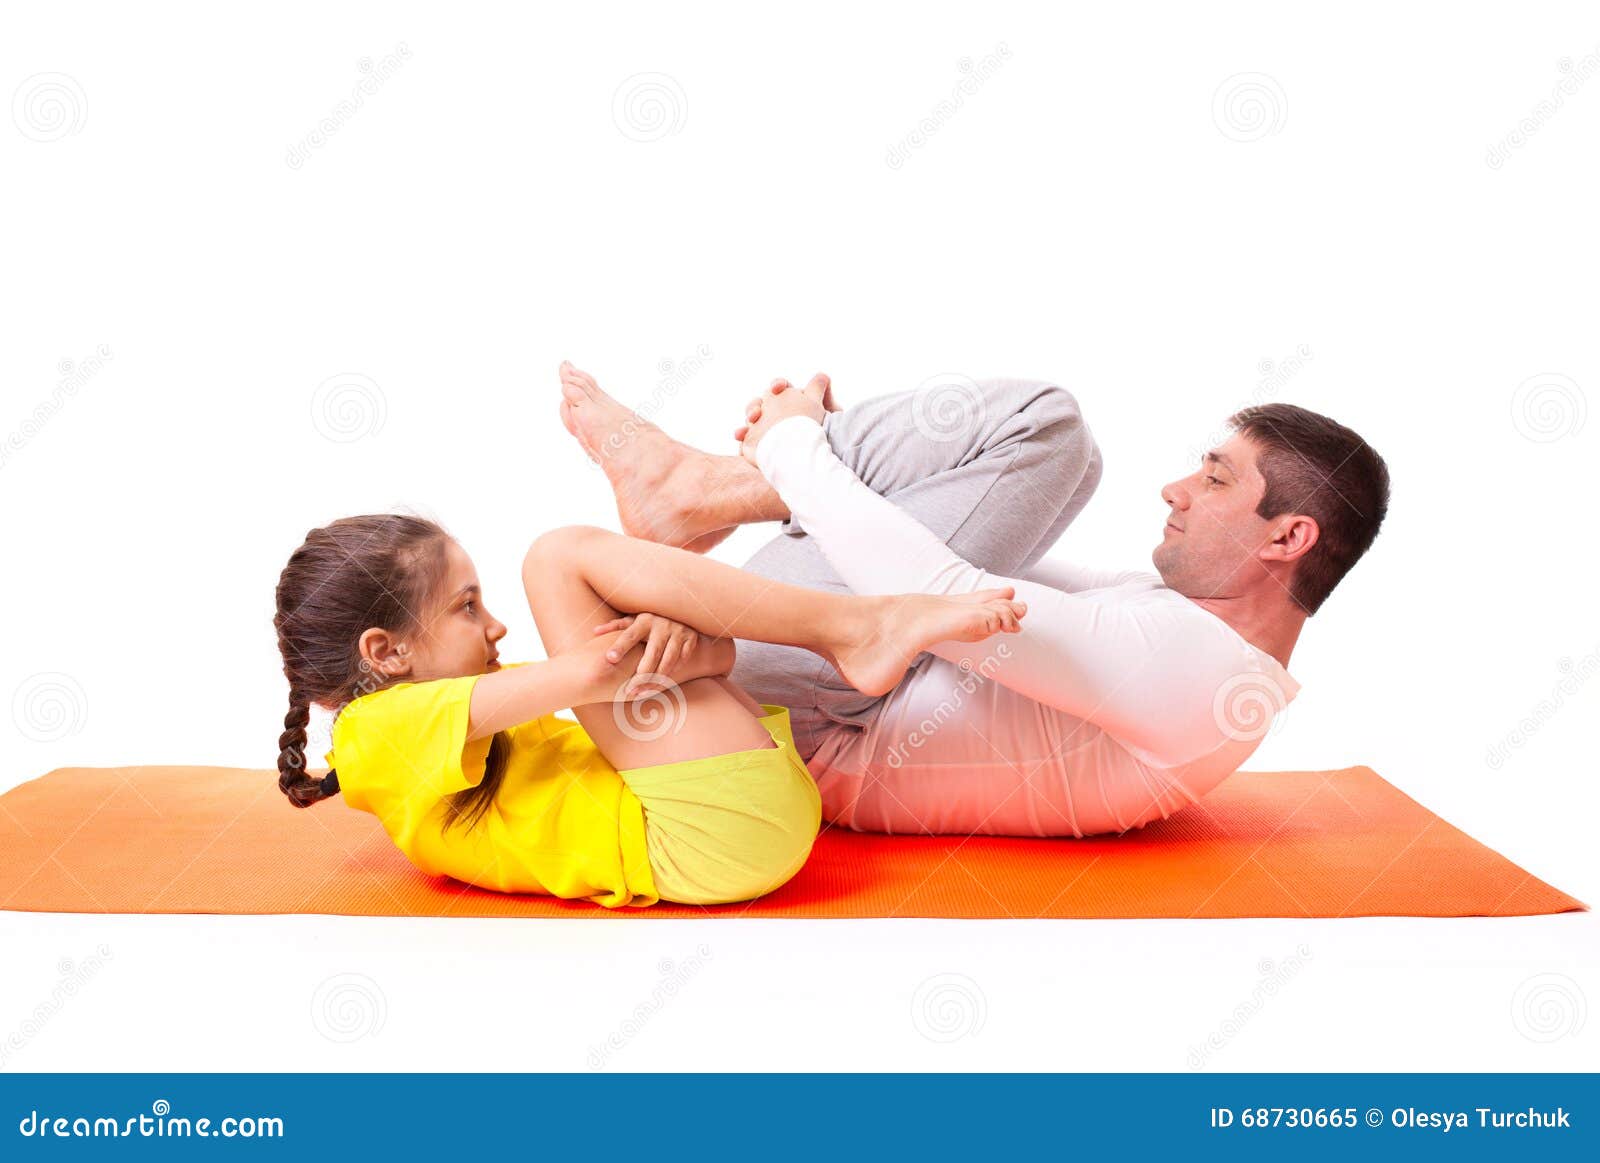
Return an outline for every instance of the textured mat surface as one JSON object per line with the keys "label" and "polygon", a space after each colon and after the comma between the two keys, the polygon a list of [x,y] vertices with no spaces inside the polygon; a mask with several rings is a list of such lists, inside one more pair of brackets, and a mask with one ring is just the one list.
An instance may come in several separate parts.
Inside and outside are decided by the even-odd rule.
{"label": "textured mat surface", "polygon": [[275,771],[191,766],[59,769],[0,796],[0,909],[59,912],[618,917],[788,917],[1137,918],[1531,915],[1587,908],[1445,822],[1364,766],[1329,772],[1238,772],[1195,806],[1124,836],[1078,840],[870,835],[825,828],[803,872],[779,890],[755,902],[709,908],[670,905],[618,910],[530,895],[502,895],[418,872],[395,848],[374,817],[332,802],[298,812],[277,791]]}

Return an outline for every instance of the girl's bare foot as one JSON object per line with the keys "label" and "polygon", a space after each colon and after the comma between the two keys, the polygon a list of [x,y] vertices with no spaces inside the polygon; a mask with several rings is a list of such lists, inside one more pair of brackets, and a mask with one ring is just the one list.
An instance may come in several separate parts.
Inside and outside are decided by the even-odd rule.
{"label": "girl's bare foot", "polygon": [[1014,589],[1007,587],[949,596],[917,594],[859,598],[860,607],[851,623],[841,628],[841,641],[832,645],[828,653],[845,680],[867,695],[883,695],[896,686],[915,657],[939,641],[977,642],[999,633],[1017,633],[1027,605],[1013,599]]}

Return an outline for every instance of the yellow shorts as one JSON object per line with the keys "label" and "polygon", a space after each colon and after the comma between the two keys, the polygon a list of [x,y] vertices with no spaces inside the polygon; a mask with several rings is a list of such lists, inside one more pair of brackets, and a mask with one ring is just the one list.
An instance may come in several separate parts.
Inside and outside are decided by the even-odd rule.
{"label": "yellow shorts", "polygon": [[648,856],[660,900],[689,904],[719,904],[753,899],[778,888],[799,872],[809,855],[821,821],[821,798],[815,782],[794,747],[787,708],[765,704],[766,715],[759,720],[778,745],[776,749],[758,749],[619,772],[643,806]]}

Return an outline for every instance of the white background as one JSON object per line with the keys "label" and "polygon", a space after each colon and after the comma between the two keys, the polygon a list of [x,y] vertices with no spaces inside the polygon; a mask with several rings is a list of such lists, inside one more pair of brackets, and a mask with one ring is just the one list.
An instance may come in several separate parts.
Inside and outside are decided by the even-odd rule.
{"label": "white background", "polygon": [[[273,767],[286,693],[270,621],[277,572],[307,530],[338,516],[405,505],[441,519],[472,553],[514,658],[539,655],[515,569],[531,537],[561,523],[615,523],[605,482],[557,424],[556,363],[569,357],[684,440],[727,452],[742,403],[772,378],[829,370],[845,403],[949,372],[1052,378],[1077,392],[1108,461],[1100,493],[1057,550],[1095,565],[1145,566],[1164,519],[1158,492],[1241,404],[1276,397],[1328,412],[1367,436],[1392,466],[1394,506],[1377,546],[1309,625],[1290,667],[1305,690],[1250,763],[1256,770],[1373,766],[1407,793],[1543,879],[1597,902],[1595,498],[1600,104],[1600,15],[1583,3],[1412,12],[1368,4],[1297,16],[1269,3],[1164,7],[619,5],[534,13],[515,6],[277,5],[249,17],[207,7],[10,7],[0,39],[0,90],[25,96],[38,73],[65,76],[66,107],[0,114],[0,337],[4,617],[0,789],[62,766],[158,763]],[[605,1069],[1191,1069],[1190,1049],[1228,1027],[1204,1069],[1596,1069],[1599,929],[1592,913],[1533,919],[1132,922],[528,922],[432,919],[55,916],[0,912],[0,1036],[6,1069],[587,1069],[609,1036]],[[1235,1029],[1263,968],[1298,956],[1303,968]],[[373,60],[410,53],[350,117],[337,114]],[[349,413],[319,412],[330,376],[375,384]],[[105,945],[104,967],[59,1007],[62,958],[80,964]],[[663,74],[661,124],[624,98],[639,73]],[[950,109],[963,66],[1004,49],[1000,67]],[[711,359],[674,392],[658,386],[703,345]],[[750,529],[716,552],[737,563],[767,534]],[[293,167],[288,156],[330,117],[342,122]],[[1303,368],[1263,393],[1263,379],[1304,347]]]}

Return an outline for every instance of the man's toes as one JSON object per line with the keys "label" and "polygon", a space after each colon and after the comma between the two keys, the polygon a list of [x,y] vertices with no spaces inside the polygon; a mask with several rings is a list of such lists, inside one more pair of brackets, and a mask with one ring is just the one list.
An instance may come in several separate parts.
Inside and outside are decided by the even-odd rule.
{"label": "man's toes", "polygon": [[580,404],[599,398],[600,393],[597,384],[592,377],[568,365],[561,373],[561,380],[563,395],[574,404]]}

